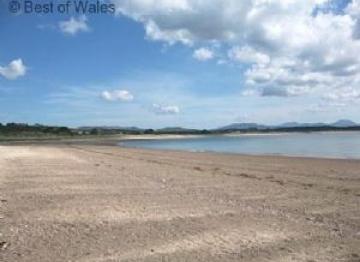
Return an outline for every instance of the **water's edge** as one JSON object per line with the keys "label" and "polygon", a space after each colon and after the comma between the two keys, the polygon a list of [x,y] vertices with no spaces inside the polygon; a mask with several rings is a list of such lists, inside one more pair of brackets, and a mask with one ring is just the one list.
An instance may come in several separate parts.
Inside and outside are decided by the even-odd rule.
{"label": "water's edge", "polygon": [[199,152],[231,153],[251,155],[281,156],[319,158],[340,159],[360,159],[360,132],[342,133],[331,132],[327,133],[292,133],[268,135],[268,134],[263,135],[259,134],[253,135],[207,136],[189,137],[183,136],[174,138],[122,140],[117,144],[123,147],[138,148]]}

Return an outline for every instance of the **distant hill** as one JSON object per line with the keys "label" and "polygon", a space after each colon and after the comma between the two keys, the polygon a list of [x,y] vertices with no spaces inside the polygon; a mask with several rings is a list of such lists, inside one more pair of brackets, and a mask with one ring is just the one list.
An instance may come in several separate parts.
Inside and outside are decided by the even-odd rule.
{"label": "distant hill", "polygon": [[327,126],[331,126],[331,124],[321,123],[305,123],[289,122],[290,123],[285,123],[278,126],[275,126],[275,128],[289,128],[306,127],[318,127]]}
{"label": "distant hill", "polygon": [[218,128],[217,130],[244,130],[253,129],[257,129],[262,130],[260,129],[265,129],[269,128],[269,126],[256,124],[257,123],[235,123],[222,127]]}
{"label": "distant hill", "polygon": [[194,132],[198,131],[195,129],[191,129],[179,127],[165,127],[167,128],[157,129],[156,132],[163,133],[184,133]]}
{"label": "distant hill", "polygon": [[79,127],[76,129],[86,131],[94,129],[107,130],[118,130],[135,131],[140,131],[145,130],[137,127],[129,127],[111,126],[82,126],[84,127]]}
{"label": "distant hill", "polygon": [[340,120],[332,124],[332,126],[339,127],[351,127],[358,126],[360,125],[350,120],[343,119],[341,120]]}
{"label": "distant hill", "polygon": [[275,126],[267,125],[263,125],[255,123],[235,123],[216,129],[216,130],[220,131],[239,130],[239,131],[255,129],[259,130],[274,129],[278,129],[301,128],[314,128],[327,127],[342,128],[359,127],[360,125],[350,120],[343,119],[337,121],[333,123],[307,123],[289,122],[279,125],[273,125]]}
{"label": "distant hill", "polygon": [[287,131],[317,131],[350,128],[360,128],[360,125],[350,120],[342,119],[332,123],[324,123],[320,122],[316,123],[309,123],[289,122],[278,125],[267,125],[255,123],[236,123],[210,130],[203,130],[179,127],[167,127],[159,129],[144,129],[136,127],[104,126],[89,126],[79,127],[77,130],[88,132],[103,134],[115,134],[119,133],[138,134],[143,134],[141,133],[150,134],[196,134],[219,133],[225,133],[237,131],[249,132],[264,131],[264,132],[277,130],[286,132]]}

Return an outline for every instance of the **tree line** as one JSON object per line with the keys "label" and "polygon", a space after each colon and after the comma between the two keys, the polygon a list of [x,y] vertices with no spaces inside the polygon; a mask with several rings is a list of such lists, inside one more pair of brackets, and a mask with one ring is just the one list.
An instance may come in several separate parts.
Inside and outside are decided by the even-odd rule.
{"label": "tree line", "polygon": [[0,135],[5,136],[36,136],[51,135],[55,135],[70,136],[74,134],[72,130],[70,128],[66,127],[60,127],[41,125],[39,124],[31,125],[24,123],[10,123],[4,124],[0,123]]}

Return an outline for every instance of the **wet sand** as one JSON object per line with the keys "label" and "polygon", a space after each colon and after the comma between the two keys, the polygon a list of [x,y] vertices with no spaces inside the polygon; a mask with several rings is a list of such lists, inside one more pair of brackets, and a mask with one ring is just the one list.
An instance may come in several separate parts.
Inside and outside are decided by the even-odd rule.
{"label": "wet sand", "polygon": [[108,146],[74,145],[20,145],[16,146],[0,146],[0,261],[82,261],[265,261],[360,261],[360,160],[338,160],[221,154],[176,152],[129,149]]}

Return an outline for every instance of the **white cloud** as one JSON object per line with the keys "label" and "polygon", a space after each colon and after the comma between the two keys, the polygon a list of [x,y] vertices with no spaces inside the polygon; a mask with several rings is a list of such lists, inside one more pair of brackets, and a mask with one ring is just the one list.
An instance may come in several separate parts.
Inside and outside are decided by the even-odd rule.
{"label": "white cloud", "polygon": [[134,100],[134,96],[128,91],[126,90],[116,90],[112,91],[104,91],[101,93],[101,97],[105,100],[110,101],[116,101],[129,102]]}
{"label": "white cloud", "polygon": [[67,34],[74,35],[75,35],[80,32],[87,32],[91,30],[87,24],[87,20],[86,16],[83,15],[78,18],[71,17],[69,20],[59,22],[59,27],[62,32]]}
{"label": "white cloud", "polygon": [[[360,56],[354,55],[360,53],[360,0],[354,0],[343,10],[337,10],[338,7],[328,0],[221,0],[179,0],[175,1],[165,0],[131,0],[127,1],[113,0],[116,4],[118,13],[127,16],[145,25],[147,39],[172,44],[179,43],[189,46],[196,44],[203,45],[210,45],[214,42],[221,44],[220,50],[225,50],[231,61],[246,65],[244,76],[247,88],[259,90],[258,95],[272,95],[287,96],[309,94],[321,97],[321,92],[329,92],[350,86],[360,92]],[[196,54],[196,49],[193,56],[204,60],[210,59],[211,55],[204,52]]]}
{"label": "white cloud", "polygon": [[156,114],[171,115],[180,113],[180,110],[178,106],[166,106],[157,104],[153,104],[152,107],[153,110]]}
{"label": "white cloud", "polygon": [[193,54],[193,57],[198,60],[203,61],[205,61],[210,60],[214,58],[214,54],[212,50],[205,48],[200,48],[196,50],[195,50]]}
{"label": "white cloud", "polygon": [[346,88],[341,88],[328,93],[323,96],[323,99],[329,103],[348,104],[356,103],[360,103],[360,90],[356,88],[352,87],[344,87]]}
{"label": "white cloud", "polygon": [[[152,0],[133,0],[127,1],[117,0],[113,0],[117,7],[117,13],[129,16],[135,20],[141,22],[146,26],[150,23],[157,26],[156,32],[160,31],[164,33],[164,39],[152,35],[153,31],[148,32],[149,39],[169,41],[169,37],[173,36],[172,42],[182,42],[209,41],[213,40],[230,42],[253,41],[260,40],[266,36],[262,33],[266,33],[273,37],[281,32],[281,23],[286,19],[294,20],[301,16],[310,15],[316,4],[324,2],[326,0],[310,0],[306,1],[296,0],[281,1],[277,0],[245,0],[241,1],[235,0],[213,0],[209,1],[197,0],[179,0],[175,1],[165,0],[156,1]],[[186,32],[180,38],[177,32]],[[279,26],[271,26],[278,21]],[[268,24],[269,30],[265,31]],[[264,23],[271,22],[271,24]]]}
{"label": "white cloud", "polygon": [[17,79],[17,78],[25,75],[27,70],[26,66],[23,63],[22,59],[17,59],[12,61],[6,66],[0,66],[0,75],[10,80],[13,80]]}
{"label": "white cloud", "polygon": [[158,26],[157,24],[150,20],[146,23],[145,28],[146,33],[149,39],[154,40],[158,40],[165,41],[169,44],[172,45],[176,43],[176,42],[180,42],[185,45],[191,46],[193,43],[191,39],[190,38],[190,34],[187,30],[183,29],[175,30],[177,31],[165,30],[161,30]]}
{"label": "white cloud", "polygon": [[234,47],[228,51],[228,57],[233,60],[236,61],[244,63],[248,63],[252,64],[254,63],[264,65],[269,64],[270,60],[269,56],[260,52],[259,52],[248,46],[243,46],[245,47]]}

